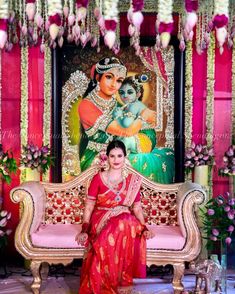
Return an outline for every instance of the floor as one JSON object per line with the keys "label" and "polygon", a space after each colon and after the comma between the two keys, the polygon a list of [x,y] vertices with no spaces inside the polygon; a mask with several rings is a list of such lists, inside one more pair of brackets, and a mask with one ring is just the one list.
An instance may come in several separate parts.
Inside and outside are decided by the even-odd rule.
{"label": "floor", "polygon": [[[59,294],[74,294],[78,292],[79,284],[79,268],[69,268],[65,269],[55,268],[51,268],[48,279],[42,281],[41,294],[50,294],[54,293]],[[30,272],[23,268],[11,267],[7,266],[8,277],[3,278],[2,274],[0,269],[0,294],[24,294],[31,293],[30,286],[32,279]],[[155,272],[156,276],[150,276],[146,279],[134,279],[134,287],[133,294],[173,294],[173,289],[171,285],[171,273],[159,273]],[[183,282],[186,290],[189,294],[193,290],[195,283],[195,277],[191,272],[186,272]],[[235,293],[235,270],[229,270],[227,274],[227,293],[230,294]]]}

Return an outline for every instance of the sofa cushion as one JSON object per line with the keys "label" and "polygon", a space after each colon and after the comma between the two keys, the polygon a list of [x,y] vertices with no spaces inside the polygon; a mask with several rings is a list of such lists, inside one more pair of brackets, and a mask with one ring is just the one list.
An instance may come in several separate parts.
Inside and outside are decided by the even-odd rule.
{"label": "sofa cushion", "polygon": [[[67,248],[77,248],[82,247],[75,242],[75,237],[77,233],[81,229],[81,225],[77,224],[42,224],[37,231],[31,234],[31,238],[33,245],[38,247]],[[147,248],[152,249],[167,249],[178,250],[182,249],[185,243],[185,239],[182,234],[178,226],[169,226],[151,225],[147,226],[155,233],[155,237],[147,241]]]}

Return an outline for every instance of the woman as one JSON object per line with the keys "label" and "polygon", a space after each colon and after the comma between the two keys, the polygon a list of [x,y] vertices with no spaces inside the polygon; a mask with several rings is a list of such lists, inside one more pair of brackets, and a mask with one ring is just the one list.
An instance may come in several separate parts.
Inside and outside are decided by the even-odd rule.
{"label": "woman", "polygon": [[144,92],[143,83],[147,81],[147,77],[144,73],[143,75],[136,75],[125,78],[119,91],[120,97],[124,104],[121,108],[119,106],[114,112],[114,117],[120,125],[124,127],[129,125],[134,120],[137,118],[142,120],[142,127],[138,134],[128,138],[126,137],[119,137],[125,144],[129,153],[128,157],[133,167],[141,173],[155,182],[167,184],[174,182],[174,153],[172,149],[168,148],[160,148],[156,147],[157,142],[157,138],[155,130],[153,126],[156,124],[156,112],[151,110],[145,106],[141,100]]}
{"label": "woman", "polygon": [[112,141],[107,148],[107,153],[109,168],[107,171],[100,172],[93,177],[88,192],[83,219],[82,230],[76,237],[77,243],[89,245],[87,254],[83,262],[79,294],[115,294],[122,290],[127,291],[124,293],[130,293],[133,282],[133,277],[145,277],[146,261],[146,238],[150,238],[151,234],[146,227],[141,207],[139,190],[141,185],[141,177],[130,173],[125,179],[122,174],[126,153],[125,145],[120,141]]}
{"label": "woman", "polygon": [[80,104],[78,109],[81,122],[85,134],[81,136],[79,147],[81,170],[83,171],[89,167],[98,153],[99,152],[107,147],[108,143],[112,141],[114,136],[129,137],[138,133],[142,126],[142,121],[138,118],[127,128],[120,126],[117,121],[113,119],[112,113],[117,105],[117,101],[113,95],[116,94],[126,76],[126,68],[115,56],[110,58],[103,58],[92,68],[91,79],[87,89],[83,96],[84,98]]}

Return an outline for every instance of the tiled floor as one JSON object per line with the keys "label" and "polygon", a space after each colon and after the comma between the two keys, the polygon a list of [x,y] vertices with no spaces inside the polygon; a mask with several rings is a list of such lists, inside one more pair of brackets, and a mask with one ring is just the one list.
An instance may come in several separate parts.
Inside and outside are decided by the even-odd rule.
{"label": "tiled floor", "polygon": [[[69,272],[67,271],[65,276],[61,276],[58,273],[58,277],[52,276],[49,276],[47,280],[43,280],[41,290],[41,294],[74,294],[78,292],[79,284],[79,271],[75,271]],[[9,268],[8,271],[12,271],[11,275],[8,278],[0,279],[0,294],[24,294],[31,293],[30,289],[30,285],[32,281],[32,276],[31,278],[30,273],[20,268]],[[133,294],[173,294],[173,289],[171,285],[171,275],[166,275],[163,277],[150,277],[146,279],[136,279],[134,282],[134,287]],[[235,293],[235,271],[229,271],[227,274],[227,293],[230,294]],[[194,274],[186,273],[184,280],[184,285],[186,290],[192,290],[194,286],[195,280]],[[54,276],[56,273],[51,272]]]}

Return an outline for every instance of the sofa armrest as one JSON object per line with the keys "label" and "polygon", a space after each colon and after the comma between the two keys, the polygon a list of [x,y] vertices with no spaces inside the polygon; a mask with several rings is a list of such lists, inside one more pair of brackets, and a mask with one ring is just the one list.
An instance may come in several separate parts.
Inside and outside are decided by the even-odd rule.
{"label": "sofa armrest", "polygon": [[29,182],[25,182],[11,190],[10,195],[13,202],[17,203],[22,202],[23,204],[21,207],[21,217],[19,227],[22,227],[26,231],[30,233],[30,234],[35,232],[43,221],[44,218],[46,199],[45,191],[43,185],[38,182],[31,181]]}
{"label": "sofa armrest", "polygon": [[200,205],[206,201],[207,197],[206,193],[205,192],[200,185],[195,183],[189,182],[184,182],[179,188],[177,196],[177,211],[178,223],[181,229],[181,231],[184,237],[187,237],[188,234],[195,226],[198,227],[196,220],[195,211],[195,205]]}

